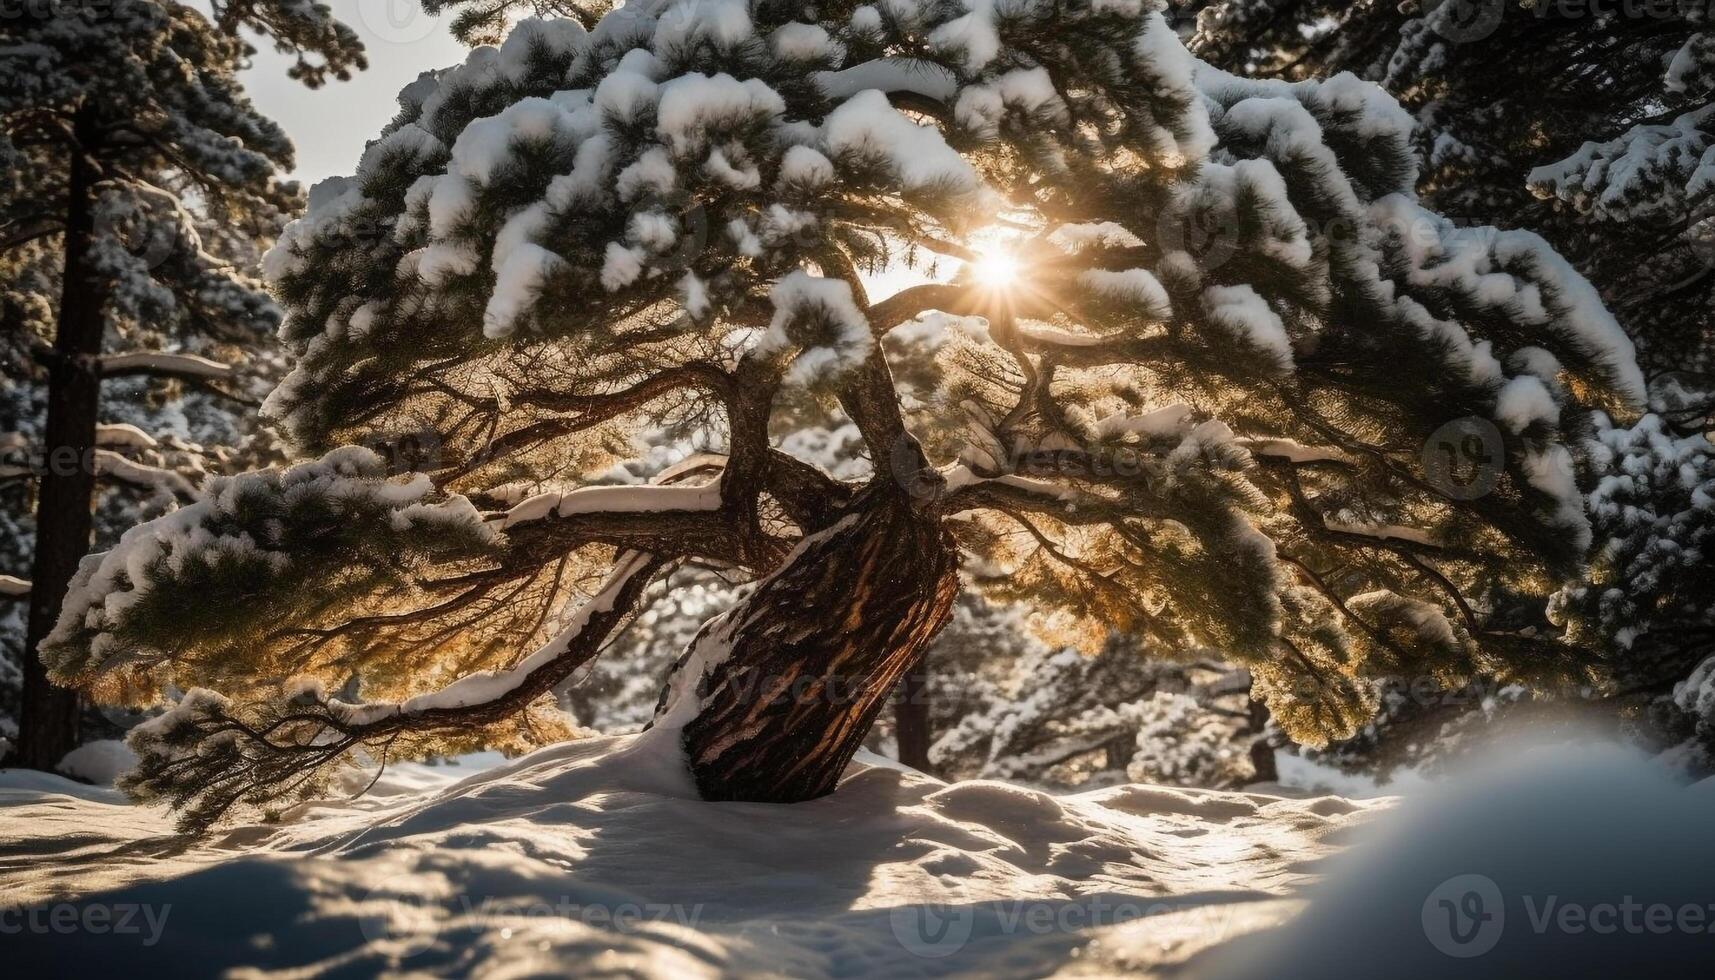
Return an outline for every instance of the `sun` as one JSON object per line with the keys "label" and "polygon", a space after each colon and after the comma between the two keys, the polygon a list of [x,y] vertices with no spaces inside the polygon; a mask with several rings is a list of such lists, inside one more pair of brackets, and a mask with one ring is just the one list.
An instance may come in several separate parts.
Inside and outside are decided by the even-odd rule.
{"label": "sun", "polygon": [[1007,289],[1016,285],[1020,274],[1020,266],[1016,254],[1006,249],[996,248],[981,252],[970,264],[969,269],[974,280],[981,285],[993,289]]}

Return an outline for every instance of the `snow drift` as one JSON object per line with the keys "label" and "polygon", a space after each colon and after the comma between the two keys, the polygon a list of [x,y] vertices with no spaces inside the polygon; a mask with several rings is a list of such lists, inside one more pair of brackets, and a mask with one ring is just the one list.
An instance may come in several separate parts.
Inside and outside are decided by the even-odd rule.
{"label": "snow drift", "polygon": [[[0,923],[7,966],[28,975],[72,965],[136,975],[756,977],[1327,976],[1520,976],[1527,965],[1561,976],[1611,976],[1621,962],[1642,976],[1681,970],[1715,948],[1708,931],[1577,933],[1533,926],[1545,900],[1595,913],[1604,903],[1683,907],[1712,901],[1714,783],[1685,789],[1632,753],[1585,747],[1536,754],[1496,770],[1392,800],[1313,799],[1128,785],[1061,797],[993,781],[949,785],[869,756],[831,797],[793,806],[701,803],[661,740],[645,735],[573,741],[457,779],[473,767],[396,766],[364,799],[303,807],[275,825],[242,827],[197,844],[172,836],[164,813],[49,777],[0,774]],[[1462,946],[1436,925],[1438,895],[1467,910],[1473,874],[1499,890],[1501,929],[1482,923]]]}
{"label": "snow drift", "polygon": [[[1138,967],[1179,962],[1233,930],[1276,922],[1287,907],[1281,900],[1371,805],[1129,785],[1064,798],[996,782],[948,784],[873,759],[853,769],[835,795],[796,806],[704,803],[647,734],[568,742],[437,789],[306,808],[285,825],[245,827],[195,846],[167,834],[171,822],[158,811],[33,789],[0,791],[0,850],[15,855],[0,872],[9,905],[50,911],[56,906],[156,909],[158,934],[137,911],[134,933],[21,929],[4,939],[9,964],[30,973],[70,964],[148,974],[217,973],[363,976],[392,973],[469,975],[898,977],[1042,975],[1123,954]],[[1146,922],[1150,945],[1102,952],[1091,939],[1130,919]],[[401,773],[421,784],[434,770],[406,766]]]}
{"label": "snow drift", "polygon": [[1715,779],[1684,788],[1664,768],[1627,748],[1597,744],[1533,750],[1462,775],[1451,787],[1426,787],[1409,797],[1395,819],[1378,821],[1370,838],[1331,861],[1327,880],[1309,889],[1307,910],[1283,927],[1243,937],[1198,963],[1197,975],[1214,980],[1308,980],[1333,976],[1409,978],[1554,976],[1591,978],[1709,976],[1715,965]]}

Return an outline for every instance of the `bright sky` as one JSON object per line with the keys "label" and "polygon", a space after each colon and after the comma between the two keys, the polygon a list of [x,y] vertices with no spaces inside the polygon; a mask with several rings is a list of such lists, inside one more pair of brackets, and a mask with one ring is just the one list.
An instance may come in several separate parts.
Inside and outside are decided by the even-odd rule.
{"label": "bright sky", "polygon": [[[286,76],[292,61],[260,42],[254,66],[243,78],[257,109],[280,124],[297,147],[297,168],[292,175],[310,185],[329,176],[350,175],[366,146],[398,112],[397,93],[424,71],[462,63],[467,49],[452,37],[447,26],[450,16],[433,17],[423,12],[417,0],[331,0],[337,14],[362,37],[371,67],[346,82],[332,81],[314,91]],[[894,268],[866,279],[872,298],[878,299],[926,279],[922,269]],[[939,271],[943,278],[957,268],[958,262],[945,261]]]}
{"label": "bright sky", "polygon": [[462,62],[466,49],[451,36],[444,23],[451,18],[425,15],[417,0],[330,0],[338,16],[362,36],[371,66],[348,82],[333,81],[314,91],[286,77],[292,60],[259,43],[255,66],[245,77],[246,87],[260,110],[281,125],[297,146],[297,169],[294,175],[309,184],[329,176],[351,174],[365,146],[397,112],[396,93],[425,70],[445,67]]}

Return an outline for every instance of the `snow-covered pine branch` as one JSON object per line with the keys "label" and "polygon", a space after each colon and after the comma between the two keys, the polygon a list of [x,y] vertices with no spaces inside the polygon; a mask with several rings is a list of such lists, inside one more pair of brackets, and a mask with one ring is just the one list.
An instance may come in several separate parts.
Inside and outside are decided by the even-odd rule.
{"label": "snow-covered pine branch", "polygon": [[630,514],[640,515],[676,511],[713,511],[721,506],[720,486],[717,482],[695,486],[610,486],[587,487],[566,493],[550,492],[531,496],[512,507],[499,522],[499,528],[504,531],[530,522],[595,513]]}
{"label": "snow-covered pine branch", "polygon": [[93,458],[96,475],[121,481],[151,491],[164,491],[185,498],[195,495],[195,487],[178,471],[139,462],[111,450],[97,449]]}
{"label": "snow-covered pine branch", "polygon": [[[194,496],[197,482],[206,474],[204,448],[170,436],[164,443],[132,423],[102,423],[95,426],[94,449],[88,456],[93,475],[111,481],[116,481],[150,493],[164,492],[180,498]],[[0,466],[0,479],[37,477],[43,468],[59,465],[22,433],[0,434],[0,451],[17,462]]]}
{"label": "snow-covered pine branch", "polygon": [[496,535],[462,496],[440,499],[428,481],[388,482],[383,461],[371,451],[350,446],[288,469],[209,479],[186,506],[128,531],[113,550],[85,559],[66,598],[56,627],[44,643],[43,656],[53,671],[68,682],[143,684],[144,697],[151,695],[164,675],[152,682],[116,674],[120,667],[162,665],[168,670],[187,648],[210,645],[226,649],[248,642],[262,643],[277,623],[252,621],[247,611],[205,601],[208,595],[241,580],[295,608],[294,617],[386,588],[409,589],[411,570],[433,560],[476,560],[495,544]]}
{"label": "snow-covered pine branch", "polygon": [[224,380],[232,377],[235,372],[231,366],[199,355],[151,351],[139,351],[103,355],[99,361],[103,377],[120,377],[143,374],[160,377],[194,378],[208,380]]}
{"label": "snow-covered pine branch", "polygon": [[103,448],[115,450],[146,450],[157,449],[161,444],[159,440],[145,432],[139,427],[130,423],[104,423],[96,425],[96,445]]}
{"label": "snow-covered pine branch", "polygon": [[1597,432],[1603,457],[1602,479],[1589,493],[1588,505],[1602,542],[1585,577],[1557,593],[1550,612],[1578,639],[1597,649],[1608,648],[1623,664],[1635,648],[1643,675],[1663,667],[1644,655],[1654,649],[1670,658],[1700,658],[1715,622],[1715,609],[1707,599],[1715,593],[1707,557],[1715,546],[1715,449],[1704,434],[1679,436],[1659,416],[1647,415],[1629,428],[1602,418]]}

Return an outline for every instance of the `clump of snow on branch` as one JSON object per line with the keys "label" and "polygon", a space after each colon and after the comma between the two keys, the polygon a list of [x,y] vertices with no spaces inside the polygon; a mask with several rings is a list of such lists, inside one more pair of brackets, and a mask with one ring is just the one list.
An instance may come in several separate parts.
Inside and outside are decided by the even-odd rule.
{"label": "clump of snow on branch", "polygon": [[875,346],[868,320],[854,303],[850,285],[842,280],[817,277],[797,271],[780,280],[769,293],[776,313],[760,341],[758,349],[769,352],[799,350],[787,373],[788,380],[801,385],[837,376],[858,367]]}

